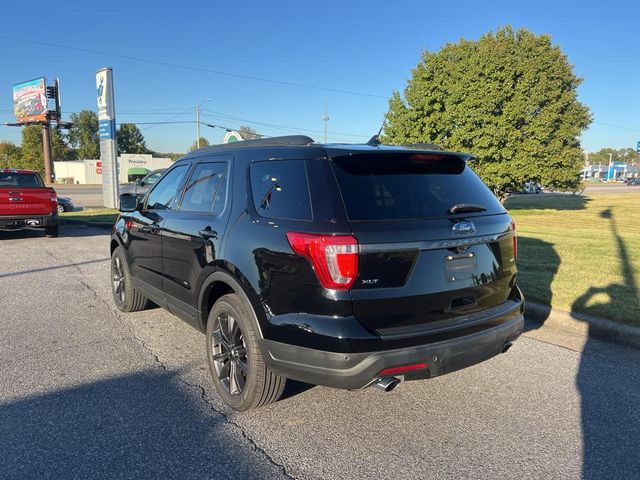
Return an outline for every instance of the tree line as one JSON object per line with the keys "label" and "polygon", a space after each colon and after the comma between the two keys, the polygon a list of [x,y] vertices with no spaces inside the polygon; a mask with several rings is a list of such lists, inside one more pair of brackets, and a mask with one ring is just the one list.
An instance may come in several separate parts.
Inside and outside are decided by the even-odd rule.
{"label": "tree line", "polygon": [[[51,128],[52,157],[54,161],[65,161],[83,159],[100,159],[99,133],[98,128],[98,115],[93,111],[87,109],[70,115],[70,120],[74,126],[65,132],[55,128]],[[0,168],[18,168],[38,171],[42,173],[44,169],[42,131],[42,126],[24,126],[21,131],[22,141],[20,147],[9,141],[0,141]],[[182,153],[168,153],[156,152],[148,148],[143,133],[134,123],[121,123],[117,130],[117,138],[118,154],[126,153],[137,154],[149,154],[176,159],[183,155]],[[257,133],[249,127],[243,126],[239,128],[245,139],[256,138]],[[200,146],[206,146],[210,144],[206,138],[201,137]],[[195,141],[189,150],[196,149]]]}

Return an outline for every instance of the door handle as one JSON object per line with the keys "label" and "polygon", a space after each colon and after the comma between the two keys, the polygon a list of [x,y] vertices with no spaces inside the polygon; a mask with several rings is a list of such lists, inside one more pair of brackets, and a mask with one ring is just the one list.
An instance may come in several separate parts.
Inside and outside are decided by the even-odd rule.
{"label": "door handle", "polygon": [[154,234],[158,233],[160,229],[158,225],[152,224],[153,225],[143,226],[138,229],[142,232]]}
{"label": "door handle", "polygon": [[217,233],[214,229],[213,231],[210,226],[207,226],[206,228],[199,231],[198,234],[205,240],[217,238]]}

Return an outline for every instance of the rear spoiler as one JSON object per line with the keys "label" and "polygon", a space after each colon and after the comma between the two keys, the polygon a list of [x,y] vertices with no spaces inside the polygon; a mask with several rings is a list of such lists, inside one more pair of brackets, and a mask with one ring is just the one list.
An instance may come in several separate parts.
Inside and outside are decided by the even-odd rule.
{"label": "rear spoiler", "polygon": [[450,155],[455,157],[465,162],[475,159],[475,156],[469,153],[447,151],[435,144],[427,143],[415,143],[413,144],[403,144],[402,146],[406,148],[411,149],[421,150],[430,153],[438,153]]}

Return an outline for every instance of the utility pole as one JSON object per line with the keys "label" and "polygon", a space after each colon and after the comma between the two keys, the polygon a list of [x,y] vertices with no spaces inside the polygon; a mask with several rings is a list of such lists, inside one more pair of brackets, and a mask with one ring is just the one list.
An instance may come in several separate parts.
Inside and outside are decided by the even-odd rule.
{"label": "utility pole", "polygon": [[196,148],[200,148],[200,107],[205,103],[210,101],[210,98],[207,98],[201,102],[196,107]]}
{"label": "utility pole", "polygon": [[322,119],[324,123],[324,143],[327,143],[327,134],[328,124],[329,118],[327,108],[327,104],[325,101],[325,110],[324,115]]}
{"label": "utility pole", "polygon": [[45,175],[45,183],[49,184],[53,183],[52,172],[53,171],[51,159],[51,145],[50,126],[49,122],[45,122],[42,126],[43,151]]}

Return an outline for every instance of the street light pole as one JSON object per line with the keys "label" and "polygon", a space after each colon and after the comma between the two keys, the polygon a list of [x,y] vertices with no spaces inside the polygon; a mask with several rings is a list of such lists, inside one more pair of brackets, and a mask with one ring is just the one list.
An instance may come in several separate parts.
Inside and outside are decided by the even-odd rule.
{"label": "street light pole", "polygon": [[196,107],[196,148],[200,148],[200,107],[205,103],[210,101],[210,98],[207,98],[201,102]]}

